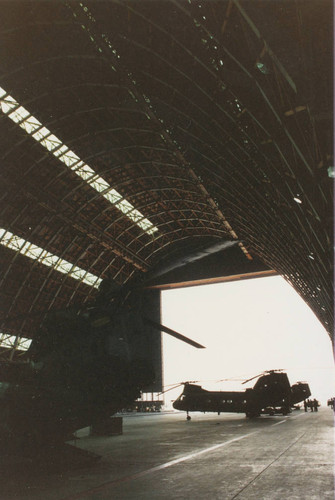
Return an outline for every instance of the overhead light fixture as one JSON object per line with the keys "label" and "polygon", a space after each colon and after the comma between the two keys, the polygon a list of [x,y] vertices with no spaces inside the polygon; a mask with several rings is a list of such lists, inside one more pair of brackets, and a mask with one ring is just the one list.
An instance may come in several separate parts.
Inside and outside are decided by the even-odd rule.
{"label": "overhead light fixture", "polygon": [[335,178],[335,167],[333,166],[329,166],[327,170],[328,174],[328,177],[331,178]]}
{"label": "overhead light fixture", "polygon": [[302,200],[298,197],[298,194],[297,196],[293,198],[296,203],[301,204],[302,204]]}
{"label": "overhead light fixture", "polygon": [[33,116],[11,96],[0,86],[0,110],[24,130],[29,135],[50,152],[77,175],[106,199],[147,234],[152,236],[158,229],[148,219],[117,191],[113,188],[89,166],[83,161],[69,148],[37,119]]}
{"label": "overhead light fixture", "polygon": [[55,255],[40,247],[0,227],[0,244],[6,247],[19,252],[23,255],[39,262],[44,265],[52,268],[61,273],[66,274],[73,278],[96,288],[98,288],[102,280],[96,276]]}
{"label": "overhead light fixture", "polygon": [[266,64],[262,62],[258,61],[257,63],[256,61],[256,66],[259,71],[264,74],[269,74],[270,72],[270,71]]}
{"label": "overhead light fixture", "polygon": [[300,106],[298,106],[285,112],[284,113],[285,116],[291,116],[302,111],[306,110],[307,108],[306,106],[302,105]]}

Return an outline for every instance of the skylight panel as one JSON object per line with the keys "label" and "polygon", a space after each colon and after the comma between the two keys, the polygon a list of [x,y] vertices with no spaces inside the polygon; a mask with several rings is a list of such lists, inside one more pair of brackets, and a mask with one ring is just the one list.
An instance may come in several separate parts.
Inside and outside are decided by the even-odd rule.
{"label": "skylight panel", "polygon": [[19,126],[25,130],[29,135],[31,135],[37,130],[41,127],[41,124],[37,119],[30,115],[29,117],[19,124]]}
{"label": "skylight panel", "polygon": [[[134,206],[130,204],[130,203],[123,199],[123,200],[116,204],[116,207],[120,210],[125,214],[127,214],[133,210],[134,208]],[[130,216],[131,218],[131,215]]]}
{"label": "skylight panel", "polygon": [[55,266],[55,269],[65,274],[70,274],[74,266],[70,263],[66,261],[59,260]]}
{"label": "skylight panel", "polygon": [[135,209],[134,208],[131,214],[131,216],[135,222],[137,222],[143,219],[142,214]]}
{"label": "skylight panel", "polygon": [[[11,335],[3,334],[0,333],[0,347],[11,348],[15,346],[16,337]],[[16,350],[27,351],[30,346],[32,339],[29,339],[24,337],[20,337],[17,342],[16,345]]]}
{"label": "skylight panel", "polygon": [[104,198],[105,198],[131,220],[137,224],[143,231],[150,235],[154,234],[158,229],[147,219],[146,225],[140,224],[140,220],[144,219],[144,215],[137,211],[141,215],[138,217],[133,215],[134,207],[119,193],[115,190],[89,166],[86,164],[58,138],[38,120],[33,116],[0,86],[0,108],[3,113],[50,152],[64,164],[72,170],[83,180],[99,193],[103,193]]}
{"label": "skylight panel", "polygon": [[[84,162],[79,160],[81,159],[73,152],[67,148],[67,149],[66,153],[65,153],[59,157],[59,160],[63,162],[66,166],[71,167],[71,168],[73,170],[75,170],[75,168],[72,168],[73,166],[79,166],[76,164],[81,163],[79,164],[84,165]],[[57,153],[56,156],[57,158]]]}
{"label": "skylight panel", "polygon": [[5,336],[4,335],[0,342],[1,347],[5,347],[10,348],[14,346],[15,338],[15,336]]}
{"label": "skylight panel", "polygon": [[48,252],[44,251],[43,251],[40,257],[40,262],[49,267],[52,267],[58,270],[56,266],[60,259],[58,256],[49,254]]}
{"label": "skylight panel", "polygon": [[29,116],[29,112],[24,108],[21,106],[8,115],[12,121],[16,122],[14,123],[19,123]]}
{"label": "skylight panel", "polygon": [[122,199],[122,197],[115,189],[111,188],[108,192],[104,193],[104,197],[113,204],[115,204]]}
{"label": "skylight panel", "polygon": [[[15,100],[14,98],[8,95],[7,95],[3,98],[1,98],[1,106],[3,113],[8,114],[12,111],[16,109],[19,105]],[[3,90],[2,88],[1,91]]]}
{"label": "skylight panel", "polygon": [[87,272],[81,269],[78,268],[76,269],[72,272],[73,277],[76,277],[76,279],[80,279],[79,280],[85,277],[86,273]]}
{"label": "skylight panel", "polygon": [[[99,192],[103,193],[104,192],[110,188],[109,184],[100,177],[97,176],[97,177],[89,182],[90,185]],[[116,205],[115,205],[116,207],[118,206]]]}
{"label": "skylight panel", "polygon": [[40,263],[52,268],[75,279],[79,280],[93,287],[98,288],[102,280],[96,276],[55,255],[40,247],[15,235],[6,229],[0,228],[0,244],[6,247],[19,252],[23,255],[39,262]]}
{"label": "skylight panel", "polygon": [[96,285],[96,277],[93,275],[89,273],[86,273],[84,281],[88,284],[97,288],[98,288],[99,285],[101,280],[100,280],[98,285]]}
{"label": "skylight panel", "polygon": [[156,228],[151,226],[153,225],[151,223],[148,219],[143,219],[142,221],[138,222],[138,226],[140,227],[146,232],[150,235],[154,233],[156,230]]}
{"label": "skylight panel", "polygon": [[59,145],[60,147],[62,143],[61,142],[57,137],[52,134],[50,134],[50,135],[39,142],[47,149],[52,152],[54,150],[59,148]]}
{"label": "skylight panel", "polygon": [[44,250],[28,242],[27,241],[23,247],[22,246],[21,253],[33,259],[39,259],[41,256]]}
{"label": "skylight panel", "polygon": [[65,152],[69,150],[68,149],[67,146],[63,145],[60,146],[62,147],[56,148],[58,149],[53,152],[54,156],[58,157],[64,155]]}
{"label": "skylight panel", "polygon": [[[51,132],[45,127],[43,126],[33,134],[32,135],[32,136],[37,142],[41,142],[45,137],[51,134]],[[42,145],[44,145],[43,142]]]}
{"label": "skylight panel", "polygon": [[32,339],[30,339],[22,337],[23,338],[20,338],[18,343],[17,345],[17,349],[20,350],[24,350],[24,351],[28,350],[32,342]]}
{"label": "skylight panel", "polygon": [[77,175],[79,175],[83,178],[88,178],[94,176],[94,175],[97,176],[97,175],[94,170],[87,165],[82,162],[80,162],[80,166],[76,165],[76,167],[71,170],[74,170],[75,171]]}

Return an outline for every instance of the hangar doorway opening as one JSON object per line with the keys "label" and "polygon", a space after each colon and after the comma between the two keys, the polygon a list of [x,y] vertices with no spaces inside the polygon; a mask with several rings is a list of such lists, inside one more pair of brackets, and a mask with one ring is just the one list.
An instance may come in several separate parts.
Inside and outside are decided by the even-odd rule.
{"label": "hangar doorway opening", "polygon": [[[307,381],[311,387],[312,395],[324,405],[329,397],[335,396],[335,372],[332,345],[328,334],[312,311],[289,284],[280,275],[233,282],[167,290],[161,292],[162,323],[204,345],[206,349],[195,349],[167,335],[163,335],[163,382],[165,387],[187,381],[198,381],[205,388],[213,390],[241,390],[241,382],[266,370],[285,369],[292,384],[298,381]],[[168,409],[172,408],[172,402],[182,392],[180,387],[165,393],[164,398],[164,407]]]}

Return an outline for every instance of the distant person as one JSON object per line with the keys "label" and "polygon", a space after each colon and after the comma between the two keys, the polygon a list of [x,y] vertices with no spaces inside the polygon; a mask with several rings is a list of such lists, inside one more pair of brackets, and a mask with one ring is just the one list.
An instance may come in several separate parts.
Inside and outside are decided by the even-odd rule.
{"label": "distant person", "polygon": [[314,399],[312,403],[315,413],[316,412],[318,411],[318,406],[319,406],[318,402],[314,397]]}
{"label": "distant person", "polygon": [[308,403],[305,399],[303,405],[304,403],[304,411],[307,412],[308,407]]}

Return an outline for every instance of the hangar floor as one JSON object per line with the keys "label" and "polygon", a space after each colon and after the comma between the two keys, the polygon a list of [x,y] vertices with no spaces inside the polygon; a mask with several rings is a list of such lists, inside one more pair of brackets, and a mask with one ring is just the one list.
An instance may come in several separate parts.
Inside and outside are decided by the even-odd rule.
{"label": "hangar floor", "polygon": [[[123,435],[109,437],[83,436],[75,442],[78,459],[76,465],[65,460],[54,470],[48,470],[48,466],[30,467],[13,463],[10,471],[8,464],[2,470],[0,500],[19,500],[24,499],[53,500],[142,499],[149,500],[180,499],[261,500],[284,499],[334,499],[334,419],[332,409],[322,406],[317,413],[294,411],[290,416],[263,416],[252,421],[239,414],[193,414],[191,421],[187,422],[183,413],[138,414],[123,417]],[[80,450],[85,450],[91,453],[87,456]],[[96,459],[94,453],[102,458]]]}

